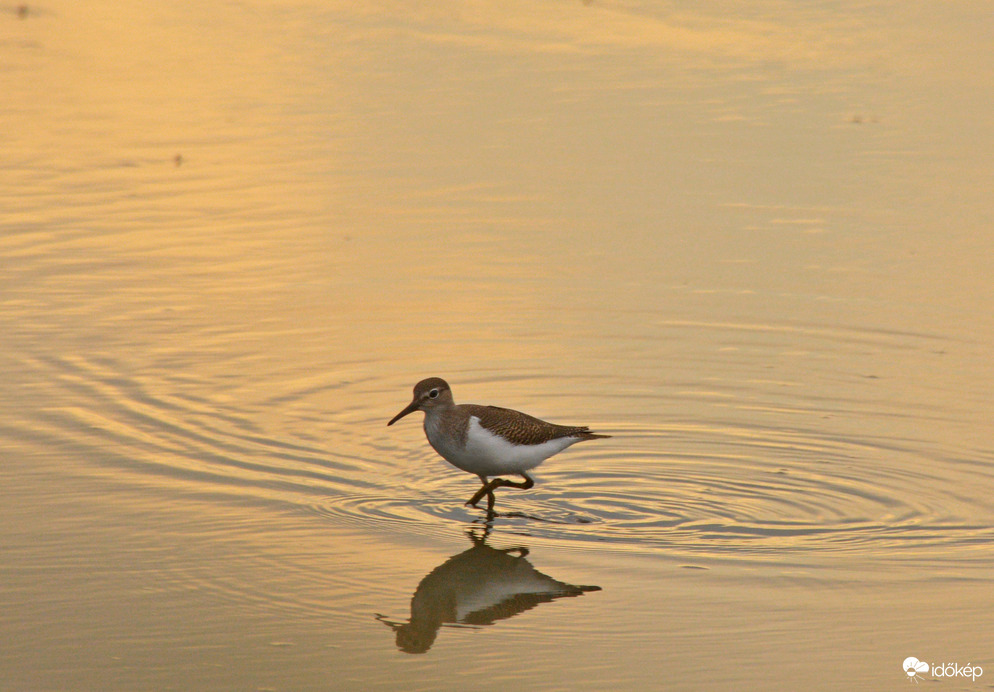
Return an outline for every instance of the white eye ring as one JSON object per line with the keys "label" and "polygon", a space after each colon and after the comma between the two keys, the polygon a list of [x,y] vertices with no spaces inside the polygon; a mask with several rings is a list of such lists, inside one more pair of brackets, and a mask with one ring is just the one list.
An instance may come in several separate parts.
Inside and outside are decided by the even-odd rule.
{"label": "white eye ring", "polygon": [[434,389],[429,392],[428,396],[433,399],[438,397],[439,393],[438,389]]}

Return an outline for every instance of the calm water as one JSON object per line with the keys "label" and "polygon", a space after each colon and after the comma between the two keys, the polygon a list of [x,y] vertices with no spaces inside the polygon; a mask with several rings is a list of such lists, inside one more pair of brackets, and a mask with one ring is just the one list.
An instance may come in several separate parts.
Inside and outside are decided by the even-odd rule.
{"label": "calm water", "polygon": [[[988,3],[726,1],[702,12],[694,2],[339,3],[298,1],[75,3],[0,6],[0,372],[0,688],[13,690],[696,689],[908,689],[903,659],[984,667],[981,678],[937,678],[936,690],[994,688],[994,360],[993,35]],[[445,376],[459,401],[498,404],[614,435],[573,448],[538,469],[534,490],[500,492],[495,520],[461,505],[478,483],[434,456],[414,415],[387,429],[421,377]]]}

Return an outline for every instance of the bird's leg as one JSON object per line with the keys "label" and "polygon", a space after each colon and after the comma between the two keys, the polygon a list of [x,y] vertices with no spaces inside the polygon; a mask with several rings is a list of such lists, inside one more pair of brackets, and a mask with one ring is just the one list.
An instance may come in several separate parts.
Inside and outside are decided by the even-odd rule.
{"label": "bird's leg", "polygon": [[494,487],[498,487],[496,483],[499,479],[488,482],[485,476],[479,476],[484,485],[464,504],[468,506],[476,506],[479,501],[484,495],[488,495],[488,505],[491,509],[494,501],[493,492]]}
{"label": "bird's leg", "polygon": [[532,488],[534,485],[534,480],[524,472],[519,473],[526,480],[522,483],[517,483],[507,482],[510,486],[525,490]]}
{"label": "bird's leg", "polygon": [[488,495],[488,511],[492,511],[494,506],[495,500],[494,490],[499,487],[512,487],[525,490],[530,489],[534,484],[534,480],[522,471],[520,474],[525,480],[521,482],[512,481],[501,478],[496,478],[488,482],[482,477],[484,484],[465,504],[475,506],[484,495]]}
{"label": "bird's leg", "polygon": [[522,482],[516,482],[500,478],[496,478],[490,483],[495,487],[512,487],[526,490],[531,488],[534,484],[533,479],[523,472],[519,473],[525,480]]}

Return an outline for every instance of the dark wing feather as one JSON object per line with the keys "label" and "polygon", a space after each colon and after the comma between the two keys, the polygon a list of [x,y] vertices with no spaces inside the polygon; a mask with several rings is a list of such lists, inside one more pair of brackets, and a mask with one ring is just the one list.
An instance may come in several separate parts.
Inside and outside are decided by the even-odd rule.
{"label": "dark wing feather", "polygon": [[575,437],[584,440],[608,436],[598,435],[590,432],[588,426],[566,426],[553,424],[514,410],[493,406],[467,405],[470,415],[478,418],[482,427],[517,444],[526,445],[534,445],[541,444],[553,439],[564,437]]}

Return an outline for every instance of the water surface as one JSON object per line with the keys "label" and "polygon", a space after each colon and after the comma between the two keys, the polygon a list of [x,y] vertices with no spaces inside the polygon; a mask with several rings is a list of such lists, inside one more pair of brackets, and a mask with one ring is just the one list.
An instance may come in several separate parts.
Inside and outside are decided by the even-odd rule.
{"label": "water surface", "polygon": [[[978,680],[938,680],[952,690],[990,687],[994,526],[991,184],[994,141],[988,101],[994,82],[986,4],[725,2],[714,8],[634,2],[368,4],[288,2],[55,3],[0,11],[2,163],[0,167],[0,404],[2,685],[10,689],[575,689],[883,689],[910,683],[900,664],[908,657],[989,668]],[[539,468],[532,491],[499,493],[497,518],[463,506],[477,482],[434,456],[414,415],[387,429],[419,378],[445,376],[459,401],[502,405],[614,435],[574,447]]]}

